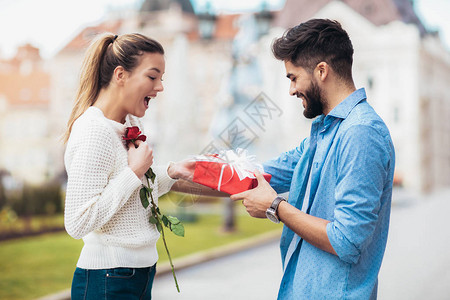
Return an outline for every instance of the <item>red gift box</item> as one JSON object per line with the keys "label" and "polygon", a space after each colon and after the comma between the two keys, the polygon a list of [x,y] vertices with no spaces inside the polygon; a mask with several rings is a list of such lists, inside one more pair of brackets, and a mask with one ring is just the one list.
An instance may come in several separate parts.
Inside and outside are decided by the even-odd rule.
{"label": "red gift box", "polygon": [[[230,164],[212,161],[196,161],[193,181],[200,184],[207,186],[216,190],[231,194],[236,194],[257,187],[258,183],[256,178],[245,177],[241,180],[238,175],[233,166]],[[268,183],[271,179],[271,175],[266,173],[262,174]]]}

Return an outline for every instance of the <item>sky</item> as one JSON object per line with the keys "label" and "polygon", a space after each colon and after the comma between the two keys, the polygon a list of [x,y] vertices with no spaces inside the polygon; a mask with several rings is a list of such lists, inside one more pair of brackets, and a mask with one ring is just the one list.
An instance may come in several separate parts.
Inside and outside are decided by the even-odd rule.
{"label": "sky", "polygon": [[[40,49],[42,57],[47,59],[52,57],[82,29],[87,26],[97,24],[111,11],[123,11],[127,8],[138,7],[142,0],[79,0],[75,1],[63,0],[0,0],[0,58],[11,58],[15,53],[18,46],[29,43]],[[414,0],[417,13],[425,25],[430,29],[438,29],[445,45],[450,51],[450,19],[448,13],[450,9],[450,0]],[[213,10],[221,12],[258,10],[261,6],[262,0],[211,0]],[[266,0],[270,8],[275,9],[282,7],[284,0]],[[200,10],[205,8],[207,0],[193,0],[194,9]]]}

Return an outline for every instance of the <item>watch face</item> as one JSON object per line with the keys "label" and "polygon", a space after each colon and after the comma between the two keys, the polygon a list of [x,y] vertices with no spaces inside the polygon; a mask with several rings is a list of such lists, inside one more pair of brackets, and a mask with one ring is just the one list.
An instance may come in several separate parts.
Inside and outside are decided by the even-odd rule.
{"label": "watch face", "polygon": [[270,208],[268,209],[267,209],[266,213],[266,217],[271,221],[275,223],[279,223],[280,222],[276,215],[274,214],[274,210]]}

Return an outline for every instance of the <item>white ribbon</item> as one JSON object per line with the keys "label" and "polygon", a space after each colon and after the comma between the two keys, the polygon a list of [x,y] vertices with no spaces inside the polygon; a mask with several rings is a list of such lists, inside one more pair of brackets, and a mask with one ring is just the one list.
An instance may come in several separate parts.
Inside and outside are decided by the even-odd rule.
{"label": "white ribbon", "polygon": [[[227,165],[228,164],[223,164],[221,170],[219,178],[217,190],[220,191],[220,190],[222,183],[223,174],[224,170]],[[230,166],[232,174],[231,173],[230,181],[232,177],[233,177],[234,173],[234,168]]]}

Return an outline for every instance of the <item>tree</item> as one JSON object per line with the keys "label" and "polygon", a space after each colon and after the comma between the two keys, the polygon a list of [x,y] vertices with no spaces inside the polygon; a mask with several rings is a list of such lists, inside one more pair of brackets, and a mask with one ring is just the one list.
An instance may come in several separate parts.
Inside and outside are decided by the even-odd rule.
{"label": "tree", "polygon": [[5,189],[3,183],[3,179],[8,173],[7,171],[0,169],[0,211],[7,203],[6,194]]}

